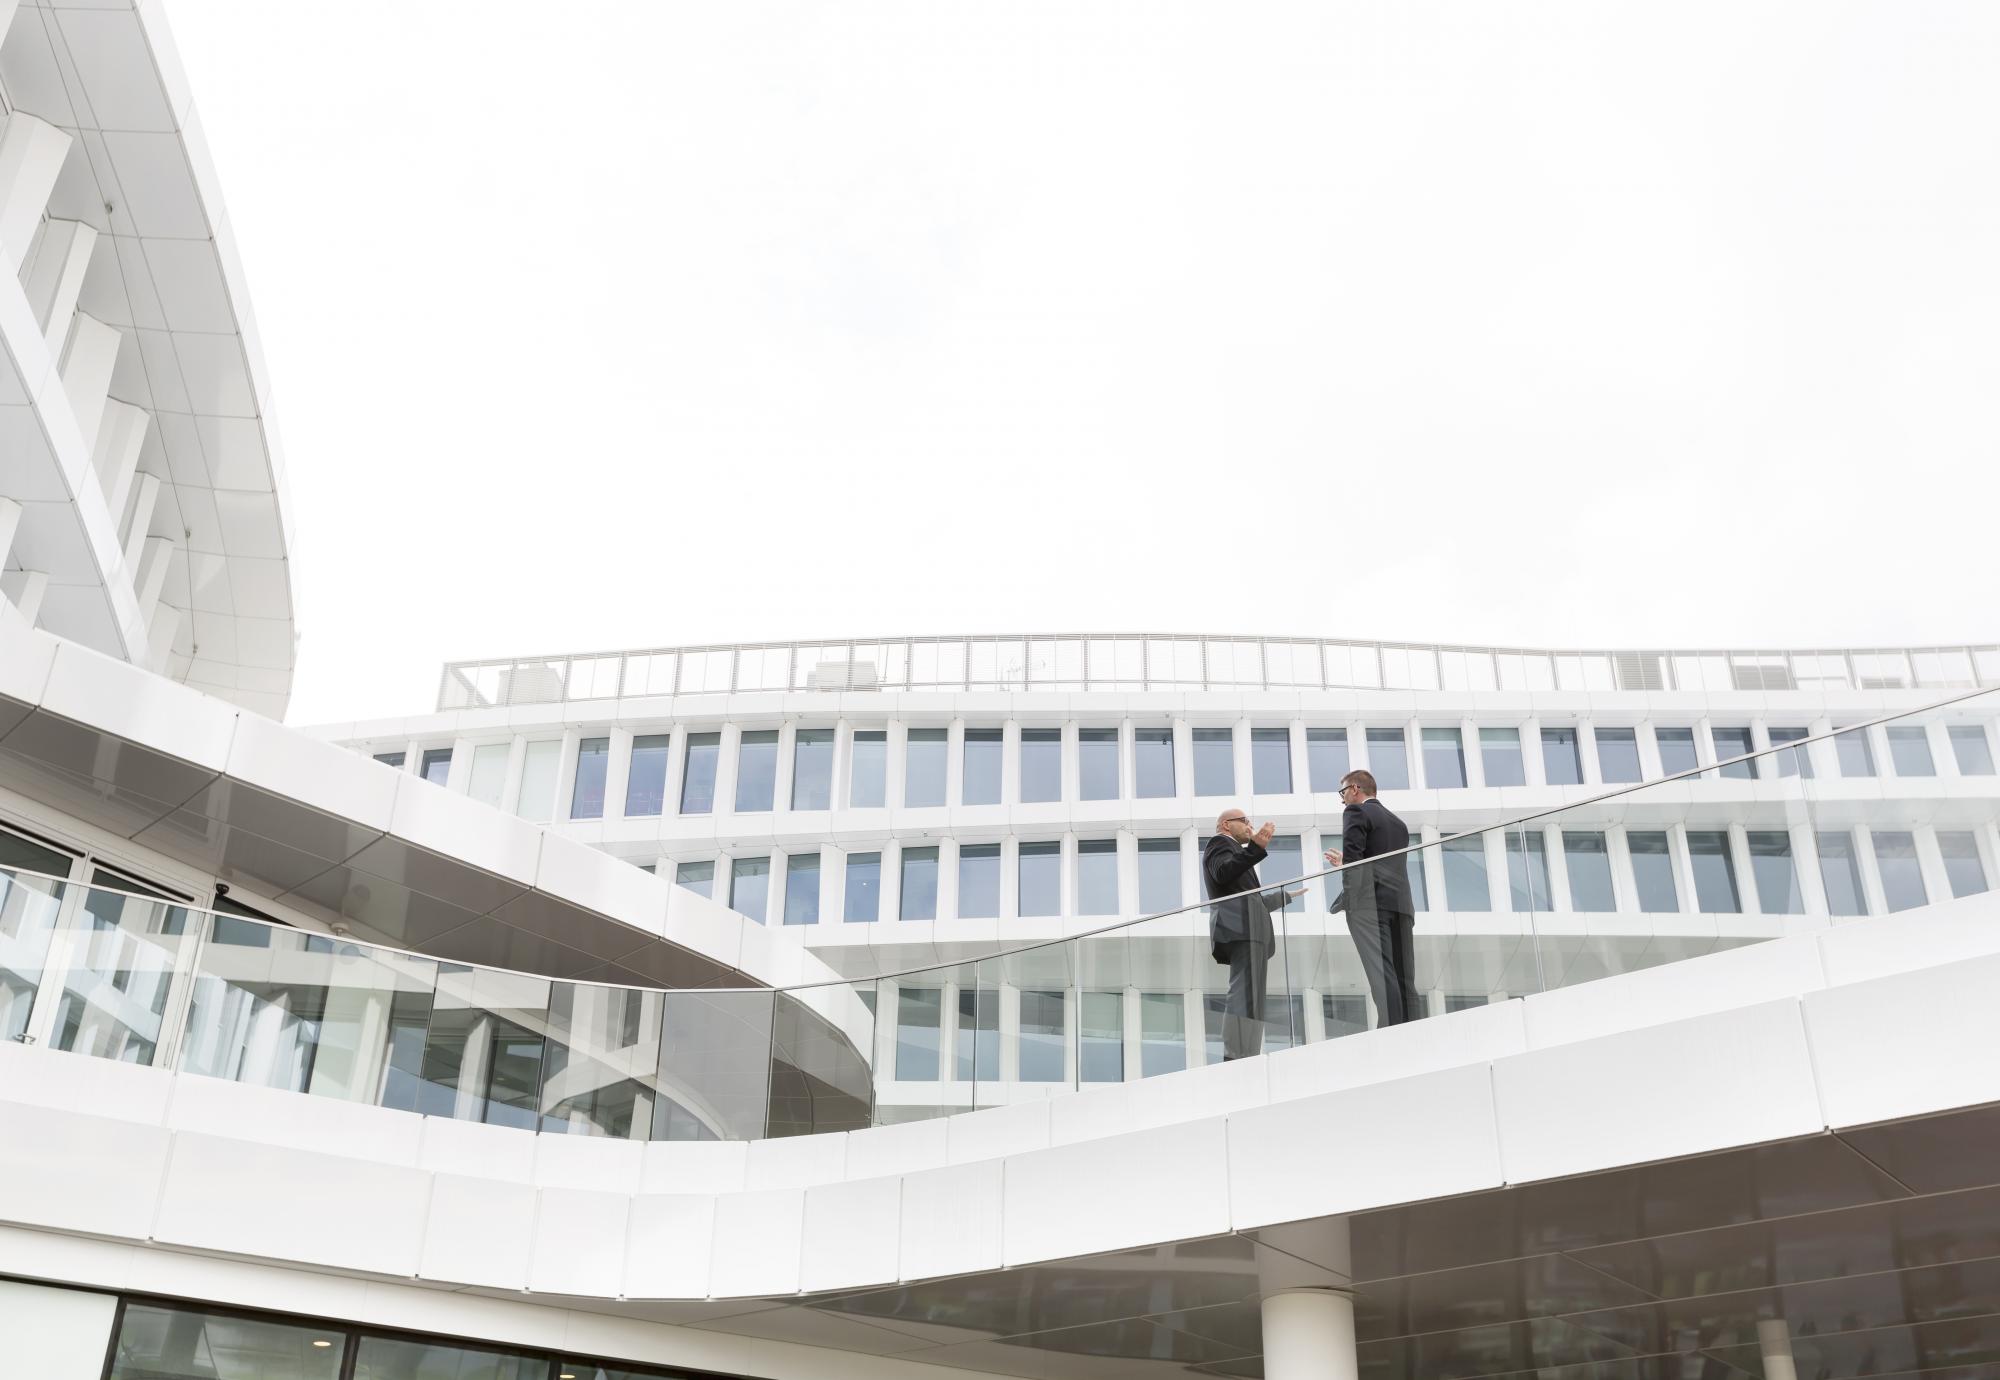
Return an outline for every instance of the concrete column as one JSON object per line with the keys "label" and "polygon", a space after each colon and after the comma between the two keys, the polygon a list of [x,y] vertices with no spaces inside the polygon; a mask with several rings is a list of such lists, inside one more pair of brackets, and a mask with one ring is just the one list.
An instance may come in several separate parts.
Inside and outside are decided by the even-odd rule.
{"label": "concrete column", "polygon": [[1850,831],[1854,840],[1868,915],[1881,916],[1889,913],[1875,849],[1872,828],[1861,824]]}
{"label": "concrete column", "polygon": [[1641,912],[1635,873],[1632,862],[1626,828],[1622,826],[1611,826],[1606,829],[1607,847],[1614,892],[1614,906],[1619,913]]}
{"label": "concrete column", "polygon": [[1193,767],[1191,725],[1184,719],[1176,718],[1171,723],[1173,748],[1176,798],[1185,801],[1193,798]]}
{"label": "concrete column", "polygon": [[734,722],[721,725],[716,769],[714,815],[734,814],[737,777],[742,728]]}
{"label": "concrete column", "polygon": [[1530,717],[1523,722],[1519,730],[1523,756],[1523,772],[1526,785],[1530,787],[1547,786],[1546,771],[1541,741],[1541,722],[1539,717]]}
{"label": "concrete column", "polygon": [[1758,1321],[1757,1328],[1759,1346],[1765,1380],[1797,1380],[1797,1371],[1787,1324],[1783,1318]]}
{"label": "concrete column", "polygon": [[797,727],[796,723],[788,721],[780,726],[774,768],[773,812],[785,812],[792,810],[792,803]]}
{"label": "concrete column", "polygon": [[[630,728],[613,726],[607,730],[607,752],[604,801],[602,817],[607,820],[624,818],[630,770],[635,735]],[[469,748],[463,755],[469,760],[471,753]],[[460,764],[454,757],[454,771]]]}
{"label": "concrete column", "polygon": [[1815,832],[1809,824],[1793,824],[1789,829],[1795,870],[1800,887],[1802,904],[1807,916],[1820,917],[1820,923],[1825,923],[1830,911],[1819,859]]}
{"label": "concrete column", "polygon": [[1239,801],[1247,800],[1254,792],[1254,775],[1251,745],[1251,723],[1246,719],[1239,719],[1231,726],[1232,737],[1234,788],[1232,795]]}
{"label": "concrete column", "polygon": [[1465,766],[1467,788],[1482,788],[1486,785],[1478,722],[1466,718],[1459,723],[1461,745]]}
{"label": "concrete column", "polygon": [[958,918],[958,891],[959,843],[956,837],[947,835],[935,840],[938,851],[938,870],[936,904],[936,917],[939,921]]}
{"label": "concrete column", "polygon": [[39,225],[22,276],[23,286],[52,357],[61,357],[75,316],[78,297],[98,236],[95,228],[77,221],[49,219]]}
{"label": "concrete column", "polygon": [[1748,847],[1746,826],[1734,821],[1727,826],[1727,836],[1732,866],[1736,873],[1741,914],[1755,916],[1763,914],[1761,897],[1757,888],[1753,862]]}
{"label": "concrete column", "polygon": [[1021,724],[1018,718],[1010,717],[1002,723],[1002,779],[1000,785],[1000,802],[1010,807],[1021,802]]}
{"label": "concrete column", "polygon": [[1075,720],[1067,720],[1061,726],[1061,801],[1072,802],[1080,801],[1080,748],[1079,725]]}
{"label": "concrete column", "polygon": [[118,354],[124,339],[122,332],[79,310],[74,316],[60,375],[86,449],[94,450],[105,411]]}
{"label": "concrete column", "polygon": [[[884,806],[891,809],[901,808],[904,799],[908,744],[908,726],[900,720],[892,720],[886,724],[886,753],[884,795]],[[887,882],[885,874],[884,887],[885,898]]]}
{"label": "concrete column", "polygon": [[[126,569],[134,574],[135,580],[160,490],[160,481],[155,475],[143,474],[137,477],[129,523],[125,529],[123,541]],[[114,520],[123,518],[124,514],[114,514]]]}
{"label": "concrete column", "polygon": [[1603,784],[1593,722],[1586,717],[1576,723],[1577,747],[1580,773],[1583,783],[1588,786],[1599,786]]}
{"label": "concrete column", "polygon": [[0,250],[6,254],[9,267],[18,269],[31,248],[53,189],[72,142],[71,137],[49,123],[19,110],[13,112],[0,125]]}
{"label": "concrete column", "polygon": [[948,807],[958,807],[964,803],[963,788],[963,770],[966,724],[964,718],[954,717],[947,726],[946,753],[946,775],[944,802]]}
{"label": "concrete column", "polygon": [[1348,1292],[1321,1288],[1301,1288],[1265,1295],[1261,1303],[1262,1325],[1263,1373],[1267,1380],[1356,1380],[1358,1370],[1353,1299]]}
{"label": "concrete column", "polygon": [[1948,875],[1946,871],[1935,827],[1923,826],[1914,829],[1916,849],[1921,873],[1929,902],[1933,904],[1953,898]]}
{"label": "concrete column", "polygon": [[1411,788],[1417,790],[1430,788],[1431,784],[1427,778],[1422,739],[1423,724],[1415,718],[1402,723],[1404,749]]}
{"label": "concrete column", "polygon": [[115,521],[122,520],[137,472],[137,465],[151,420],[150,414],[131,404],[114,399],[106,403],[93,453],[92,463],[105,496],[107,509]]}

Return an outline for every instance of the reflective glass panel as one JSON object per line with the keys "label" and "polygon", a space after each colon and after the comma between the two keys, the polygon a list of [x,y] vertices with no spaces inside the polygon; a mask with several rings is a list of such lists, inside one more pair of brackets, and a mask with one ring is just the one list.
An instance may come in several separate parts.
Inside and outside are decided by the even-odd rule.
{"label": "reflective glass panel", "polygon": [[400,770],[405,765],[406,755],[403,751],[391,752],[373,754],[373,760],[386,766]]}
{"label": "reflective glass panel", "polygon": [[777,730],[758,730],[741,732],[734,806],[737,813],[771,811],[774,807],[779,734]]}
{"label": "reflective glass panel", "polygon": [[1366,729],[1369,769],[1376,779],[1378,791],[1403,790],[1410,788],[1410,776],[1404,729],[1400,728],[1371,728]]}
{"label": "reflective glass panel", "polygon": [[881,875],[881,856],[879,852],[858,852],[847,855],[845,870],[843,920],[850,923],[878,921]]}
{"label": "reflective glass panel", "polygon": [[731,866],[730,908],[760,924],[765,922],[768,901],[770,862],[768,857],[733,858]]}
{"label": "reflective glass panel", "polygon": [[528,742],[525,749],[522,779],[515,810],[523,818],[536,823],[548,822],[551,818],[561,751],[561,740],[553,739]]}
{"label": "reflective glass panel", "polygon": [[1025,917],[1057,916],[1061,913],[1060,844],[1056,842],[1024,842],[1019,845],[1018,876],[1018,915]]}
{"label": "reflective glass panel", "polygon": [[1519,729],[1511,727],[1481,727],[1480,744],[1486,786],[1518,786],[1526,784]]}
{"label": "reflective glass panel", "polygon": [[1601,780],[1607,784],[1638,783],[1642,778],[1635,728],[1627,727],[1597,727],[1595,733]]}
{"label": "reflective glass panel", "polygon": [[1307,757],[1311,791],[1315,793],[1333,794],[1338,792],[1341,779],[1351,767],[1347,731],[1343,728],[1308,728],[1307,733]]}
{"label": "reflective glass panel", "polygon": [[1849,731],[1837,732],[1833,739],[1842,777],[1854,778],[1874,777],[1876,773],[1872,752],[1866,728],[1856,728]]}
{"label": "reflective glass panel", "polygon": [[688,735],[679,813],[684,815],[707,814],[713,812],[720,739],[719,733],[700,733]]}
{"label": "reflective glass panel", "polygon": [[884,805],[887,768],[887,733],[882,730],[860,730],[853,733],[853,761],[849,803],[852,808],[878,808]]}
{"label": "reflective glass panel", "polygon": [[948,730],[941,728],[914,728],[908,729],[904,803],[908,807],[943,806],[946,797]]}
{"label": "reflective glass panel", "polygon": [[1664,775],[1672,775],[1693,770],[1698,764],[1692,727],[1669,726],[1655,728],[1655,737]]}
{"label": "reflective glass panel", "polygon": [[[164,1032],[165,1014],[175,975],[192,945],[195,930],[185,905],[125,895],[93,887],[86,895],[70,944],[51,1044],[56,1049],[138,1064],[152,1064]],[[99,871],[95,879],[101,883],[124,885],[124,880]]]}
{"label": "reflective glass panel", "polygon": [[1448,839],[1441,846],[1447,909],[1457,912],[1485,912],[1491,909],[1483,836],[1475,834]]}
{"label": "reflective glass panel", "polygon": [[1168,728],[1139,728],[1134,733],[1135,755],[1135,791],[1138,798],[1169,798],[1176,794],[1172,729]]}
{"label": "reflective glass panel", "polygon": [[675,869],[675,884],[704,897],[711,897],[713,892],[714,864],[712,860],[680,862]]}
{"label": "reflective glass panel", "polygon": [[[26,1031],[36,991],[42,978],[65,887],[62,881],[0,871],[0,1040],[16,1040]],[[0,851],[20,859],[23,866],[61,867],[66,871],[70,860],[53,855],[43,859],[24,855],[32,845],[0,832]]]}
{"label": "reflective glass panel", "polygon": [[1253,728],[1251,732],[1253,791],[1257,794],[1291,794],[1292,780],[1289,731],[1283,728]]}
{"label": "reflective glass panel", "polygon": [[1546,855],[1546,839],[1540,829],[1509,833],[1506,842],[1512,908],[1518,913],[1547,912],[1552,906],[1552,893]]}
{"label": "reflective glass panel", "polygon": [[1995,762],[1990,741],[1984,726],[1977,724],[1950,725],[1948,732],[1960,775],[1995,775]]}
{"label": "reflective glass panel", "polygon": [[625,811],[626,817],[648,817],[661,815],[663,811],[671,741],[671,734],[638,736],[634,738],[629,770]]}
{"label": "reflective glass panel", "polygon": [[1089,916],[1106,916],[1118,914],[1118,866],[1116,840],[1080,840],[1077,846],[1077,874],[1078,914]]}
{"label": "reflective glass panel", "polygon": [[1845,831],[1817,833],[1815,842],[1830,913],[1835,916],[1861,916],[1869,913],[1853,835]]}
{"label": "reflective glass panel", "polygon": [[[1711,725],[1711,734],[1717,762],[1746,755],[1754,750],[1751,729],[1747,726]],[[1722,778],[1754,779],[1757,774],[1755,761],[1741,761],[1722,766],[1718,773]]]}
{"label": "reflective glass panel", "polygon": [[510,743],[488,743],[474,748],[468,783],[468,797],[490,806],[499,806],[504,787],[511,747]]}
{"label": "reflective glass panel", "polygon": [[935,847],[902,849],[899,918],[906,921],[936,919],[939,850]]}
{"label": "reflective glass panel", "polygon": [[795,810],[823,810],[830,808],[834,746],[834,730],[825,728],[797,730],[795,737],[791,808]]}
{"label": "reflective glass panel", "polygon": [[[1428,859],[1435,849],[1421,849],[1405,854],[1404,860],[1411,889],[1415,913],[1429,912],[1429,890]],[[1411,829],[1411,842],[1413,846],[1420,843],[1417,830]]]}
{"label": "reflective glass panel", "polygon": [[1582,780],[1577,734],[1574,728],[1542,728],[1541,738],[1546,784],[1554,786],[1579,785]]}
{"label": "reflective glass panel", "polygon": [[1687,837],[1695,888],[1696,909],[1711,914],[1731,914],[1740,912],[1741,906],[1728,834],[1724,831],[1689,831]]}
{"label": "reflective glass panel", "polygon": [[1761,912],[1767,915],[1802,914],[1804,910],[1803,897],[1793,859],[1791,837],[1786,831],[1750,831],[1746,837]]}
{"label": "reflective glass panel", "polygon": [[1081,996],[1078,1070],[1079,1082],[1118,1082],[1124,1080],[1124,1045],[1122,992],[1084,992]]}
{"label": "reflective glass panel", "polygon": [[1457,728],[1426,728],[1421,730],[1426,786],[1433,789],[1461,789],[1467,785],[1465,761],[1460,732]]}
{"label": "reflective glass panel", "polygon": [[1679,910],[1677,887],[1668,834],[1663,831],[1631,831],[1627,836],[1640,910],[1647,913],[1673,913]]}
{"label": "reflective glass panel", "polygon": [[[300,1324],[222,1314],[131,1299],[124,1306],[106,1380],[270,1380],[333,1380],[341,1374],[347,1341],[344,1331],[326,1325]],[[96,1374],[96,1360],[92,1358],[91,1373]],[[91,1347],[101,1353],[101,1340]]]}
{"label": "reflective glass panel", "polygon": [[1616,907],[1605,833],[1599,832],[1564,831],[1562,836],[1567,873],[1570,885],[1572,909],[1579,912],[1613,912]]}
{"label": "reflective glass panel", "polygon": [[[1275,835],[1267,846],[1267,859],[1258,865],[1257,874],[1268,888],[1275,889],[1289,885],[1293,890],[1302,885],[1297,880],[1304,872],[1301,835]],[[1283,909],[1289,913],[1301,913],[1304,909],[1304,900],[1302,896],[1286,900]]]}
{"label": "reflective glass panel", "polygon": [[1118,729],[1113,728],[1085,728],[1079,730],[1079,774],[1080,798],[1084,800],[1114,800],[1120,798]]}
{"label": "reflective glass panel", "polygon": [[959,851],[958,882],[958,915],[963,918],[993,918],[999,915],[1000,891],[1001,845],[995,844],[963,845]]}
{"label": "reflective glass panel", "polygon": [[1913,833],[1905,831],[1878,831],[1873,832],[1873,843],[1888,910],[1892,913],[1925,905],[1928,900]]}
{"label": "reflective glass panel", "polygon": [[[1775,754],[1770,760],[1774,765],[1779,778],[1796,777],[1811,780],[1813,773],[1809,747],[1800,747]],[[1809,729],[1802,726],[1773,726],[1768,730],[1772,747],[1779,747],[1786,743],[1796,742],[1809,736]]]}
{"label": "reflective glass panel", "polygon": [[648,1139],[654,1119],[664,997],[659,991],[557,982],[550,990],[548,1013],[549,1031],[542,1082],[540,1130],[545,1133],[585,1134],[624,1139]]}
{"label": "reflective glass panel", "polygon": [[547,979],[455,964],[439,964],[423,1045],[413,1110],[425,1115],[528,1129],[537,1127],[552,985]]}
{"label": "reflective glass panel", "polygon": [[1181,842],[1179,838],[1149,838],[1138,840],[1139,909],[1142,914],[1156,915],[1184,906]]}
{"label": "reflective glass panel", "polygon": [[1937,838],[1951,892],[1955,898],[1984,893],[1990,888],[1976,838],[1971,832],[1938,831]]}
{"label": "reflective glass panel", "polygon": [[955,1055],[956,1078],[961,1081],[993,1082],[999,1079],[1000,1034],[999,1029],[999,989],[983,986],[976,988],[961,988],[958,995],[959,1008]]}
{"label": "reflective glass panel", "polygon": [[896,1059],[896,1078],[900,1081],[934,1082],[940,1075],[940,1050],[942,999],[942,989],[904,986],[898,992]]}
{"label": "reflective glass panel", "polygon": [[1059,801],[1062,797],[1062,732],[1056,728],[1024,728],[1021,733],[1021,800],[1025,803],[1039,803]]}
{"label": "reflective glass panel", "polygon": [[1890,725],[1885,729],[1892,766],[1895,774],[1900,777],[1930,777],[1936,774],[1926,729],[1922,726],[1902,725]]}
{"label": "reflective glass panel", "polygon": [[817,923],[820,916],[821,861],[819,852],[788,854],[786,861],[786,878],[783,922],[787,925],[808,925]]}
{"label": "reflective glass panel", "polygon": [[1066,992],[1023,990],[1020,994],[1020,1027],[1017,1047],[1020,1082],[1060,1082],[1065,1078],[1065,1018]]}
{"label": "reflective glass panel", "polygon": [[603,816],[605,786],[609,755],[607,737],[586,738],[580,742],[573,788],[571,817],[575,819],[597,819]]}
{"label": "reflective glass panel", "polygon": [[1321,998],[1321,1012],[1325,1039],[1336,1039],[1369,1029],[1366,997],[1354,994],[1323,994]]}
{"label": "reflective glass panel", "polygon": [[1194,728],[1192,732],[1194,792],[1198,796],[1226,796],[1235,792],[1234,774],[1233,732],[1227,728]]}
{"label": "reflective glass panel", "polygon": [[1141,1077],[1150,1077],[1186,1068],[1186,999],[1180,992],[1158,993],[1147,992],[1140,996],[1141,1046]]}
{"label": "reflective glass panel", "polygon": [[998,804],[1001,798],[1003,748],[1003,730],[996,728],[967,728],[964,732],[962,771],[962,803],[968,806]]}
{"label": "reflective glass panel", "polygon": [[452,756],[452,749],[448,748],[427,749],[421,755],[420,775],[428,782],[441,786],[447,783]]}

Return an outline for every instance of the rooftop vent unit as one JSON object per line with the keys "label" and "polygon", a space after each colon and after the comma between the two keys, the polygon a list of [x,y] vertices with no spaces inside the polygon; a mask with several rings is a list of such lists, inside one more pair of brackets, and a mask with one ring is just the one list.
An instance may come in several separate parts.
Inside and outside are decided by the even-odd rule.
{"label": "rooftop vent unit", "polygon": [[882,687],[879,674],[874,661],[845,659],[822,661],[814,666],[810,674],[809,685],[814,691],[878,690]]}
{"label": "rooftop vent unit", "polygon": [[1615,674],[1618,687],[1623,690],[1658,690],[1666,688],[1660,657],[1655,655],[1619,654],[1615,656]]}
{"label": "rooftop vent unit", "polygon": [[507,705],[523,705],[561,702],[565,697],[564,679],[560,667],[550,663],[519,663],[502,671],[498,702]]}

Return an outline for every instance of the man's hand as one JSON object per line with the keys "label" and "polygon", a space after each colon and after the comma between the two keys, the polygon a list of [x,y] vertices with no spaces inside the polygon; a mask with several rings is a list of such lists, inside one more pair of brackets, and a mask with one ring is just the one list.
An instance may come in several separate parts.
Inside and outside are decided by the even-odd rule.
{"label": "man's hand", "polygon": [[1284,892],[1285,899],[1288,901],[1300,898],[1305,894],[1306,888],[1302,886],[1296,888],[1290,889]]}
{"label": "man's hand", "polygon": [[1252,839],[1260,848],[1268,846],[1275,834],[1275,823],[1267,821],[1257,830]]}
{"label": "man's hand", "polygon": [[1330,866],[1337,867],[1343,864],[1343,855],[1339,850],[1328,849],[1323,852],[1323,859]]}

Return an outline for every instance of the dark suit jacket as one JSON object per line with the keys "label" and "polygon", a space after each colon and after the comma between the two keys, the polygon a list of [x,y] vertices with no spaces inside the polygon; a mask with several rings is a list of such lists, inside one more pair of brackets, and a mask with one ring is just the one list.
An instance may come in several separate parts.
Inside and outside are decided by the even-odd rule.
{"label": "dark suit jacket", "polygon": [[[1274,944],[1274,931],[1270,916],[1284,907],[1283,889],[1266,893],[1254,893],[1223,901],[1211,907],[1210,924],[1212,955],[1219,964],[1229,960],[1224,946],[1245,941],[1270,947]],[[1267,855],[1265,849],[1254,842],[1241,845],[1220,832],[1209,840],[1203,853],[1203,880],[1207,897],[1229,896],[1246,888],[1261,888],[1255,865]]]}
{"label": "dark suit jacket", "polygon": [[[1407,871],[1408,854],[1375,864],[1350,868],[1342,873],[1344,891],[1328,909],[1347,909],[1352,916],[1414,914],[1414,904]],[[1373,797],[1344,808],[1342,858],[1349,865],[1407,848],[1411,840],[1406,824]]]}

